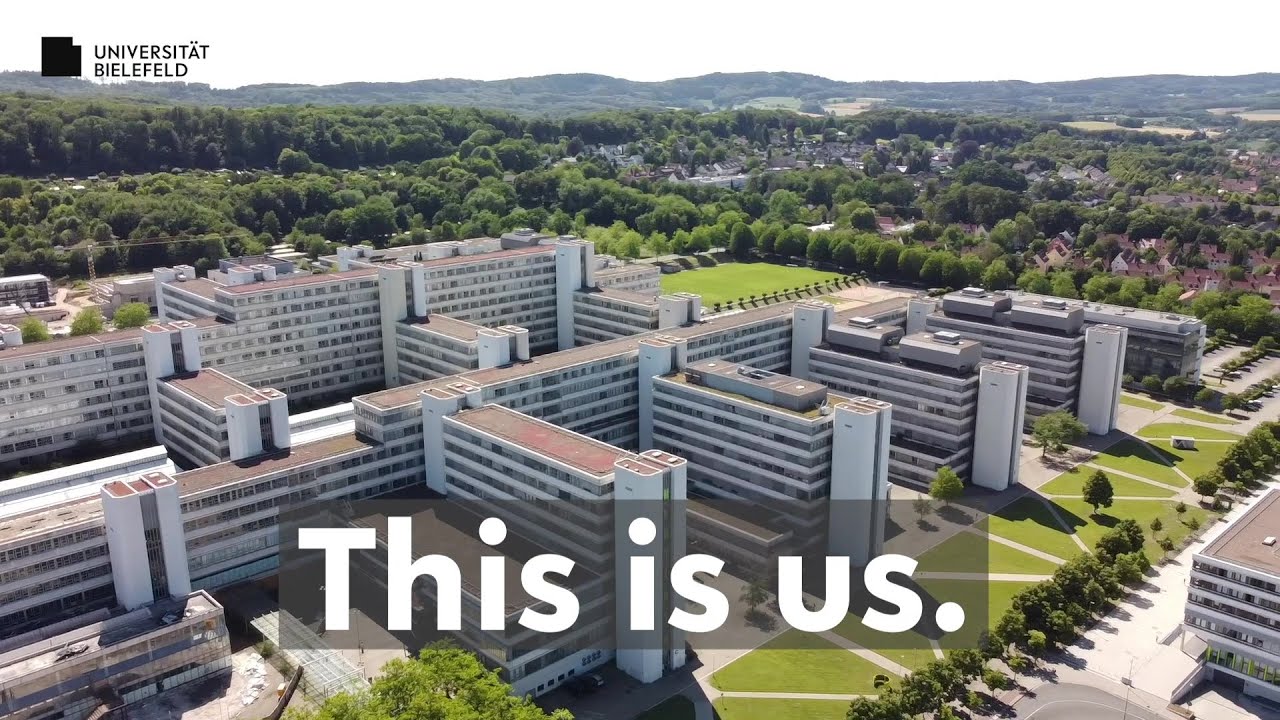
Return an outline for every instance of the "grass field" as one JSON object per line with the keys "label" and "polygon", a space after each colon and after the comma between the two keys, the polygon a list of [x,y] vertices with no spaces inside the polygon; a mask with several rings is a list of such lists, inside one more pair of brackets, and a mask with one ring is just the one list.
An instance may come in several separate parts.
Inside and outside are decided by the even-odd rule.
{"label": "grass field", "polygon": [[1238,421],[1229,418],[1222,415],[1213,414],[1182,408],[1180,408],[1171,413],[1176,416],[1214,424],[1231,425],[1238,424]]}
{"label": "grass field", "polygon": [[860,617],[851,613],[833,631],[857,644],[909,669],[917,669],[932,661],[937,659],[927,638],[915,632],[888,634],[872,629],[864,624]]}
{"label": "grass field", "polygon": [[1145,549],[1148,556],[1155,563],[1162,555],[1149,527],[1152,519],[1159,517],[1163,525],[1161,536],[1169,536],[1176,542],[1180,542],[1191,532],[1184,523],[1194,516],[1203,525],[1209,518],[1208,512],[1194,505],[1187,505],[1187,510],[1181,520],[1176,512],[1174,502],[1159,500],[1116,500],[1110,508],[1102,508],[1097,516],[1089,516],[1093,509],[1081,500],[1061,499],[1055,501],[1068,512],[1086,521],[1076,528],[1076,533],[1091,549],[1105,533],[1122,519],[1134,519],[1143,530],[1146,537]]}
{"label": "grass field", "polygon": [[[1119,470],[1151,480],[1175,487],[1184,487],[1189,484],[1175,472],[1173,468],[1157,460],[1155,454],[1161,451],[1147,446],[1136,440],[1128,439],[1115,444],[1095,456],[1091,462],[1109,469]],[[1173,458],[1163,455],[1172,463]]]}
{"label": "grass field", "polygon": [[849,705],[849,701],[819,700],[742,698],[722,697],[713,701],[718,720],[845,720]]}
{"label": "grass field", "polygon": [[740,298],[785,290],[818,282],[833,280],[844,276],[838,273],[821,271],[808,268],[783,266],[769,263],[758,262],[754,263],[725,263],[714,267],[683,271],[678,273],[663,275],[661,279],[661,288],[664,293],[689,292],[701,294],[704,309],[712,307],[717,303],[735,302]]}
{"label": "grass field", "polygon": [[837,102],[824,104],[823,109],[838,116],[850,116],[859,114],[871,108],[872,104],[868,102],[857,101],[859,102]]}
{"label": "grass field", "polygon": [[1072,121],[1061,123],[1066,126],[1088,131],[1129,130],[1133,131],[1154,132],[1162,134],[1181,137],[1193,134],[1195,130],[1190,129],[1153,126],[1148,125],[1140,128],[1128,128],[1109,121]]}
{"label": "grass field", "polygon": [[670,698],[637,717],[635,720],[696,720],[696,711],[692,701],[684,696],[678,695]]}
{"label": "grass field", "polygon": [[[1140,497],[1167,498],[1176,495],[1175,490],[1154,485],[1113,473],[1108,475],[1116,497]],[[1083,481],[1093,473],[1092,468],[1078,467],[1063,473],[1039,488],[1040,492],[1051,495],[1066,496],[1081,496]]]}
{"label": "grass field", "polygon": [[723,691],[870,694],[877,694],[874,684],[875,674],[893,675],[878,666],[816,635],[790,630],[721,669],[712,678],[713,686]]}
{"label": "grass field", "polygon": [[[976,647],[981,631],[993,628],[1004,613],[1011,605],[1013,597],[1017,592],[1037,584],[1033,582],[1019,582],[997,581],[987,583],[971,580],[951,580],[927,579],[921,581],[921,585],[937,602],[956,602],[966,609],[966,622],[964,627],[955,633],[946,635],[938,641],[942,651],[966,647]],[[975,615],[979,607],[985,608],[985,618]]]}
{"label": "grass field", "polygon": [[763,96],[749,100],[737,107],[743,107],[765,109],[782,109],[798,111],[802,103],[800,99],[795,97],[781,96]]}
{"label": "grass field", "polygon": [[1128,394],[1122,393],[1120,399],[1120,403],[1153,411],[1162,409],[1164,406],[1163,404]]}
{"label": "grass field", "polygon": [[[1071,538],[1044,503],[1033,497],[1023,497],[978,523],[977,528],[995,535],[1024,544],[1065,560],[1084,552]],[[1071,517],[1064,517],[1064,521],[1071,523]]]}
{"label": "grass field", "polygon": [[1174,435],[1181,435],[1203,440],[1224,440],[1235,441],[1241,439],[1241,435],[1224,430],[1183,423],[1153,423],[1138,431],[1139,436],[1148,439],[1166,439]]}
{"label": "grass field", "polygon": [[1199,442],[1195,449],[1185,449],[1173,448],[1169,441],[1155,440],[1153,442],[1165,453],[1173,457],[1175,466],[1184,473],[1193,478],[1211,471],[1226,453],[1232,443],[1220,442]]}
{"label": "grass field", "polygon": [[1055,563],[969,532],[960,532],[918,557],[920,572],[1008,573],[1042,575],[1051,573],[1058,567]]}

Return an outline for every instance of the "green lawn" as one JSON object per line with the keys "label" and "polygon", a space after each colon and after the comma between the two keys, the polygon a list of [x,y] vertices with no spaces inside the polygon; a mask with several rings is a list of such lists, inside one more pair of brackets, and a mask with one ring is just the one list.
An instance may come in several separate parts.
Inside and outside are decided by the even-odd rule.
{"label": "green lawn", "polygon": [[918,557],[920,572],[1010,573],[1042,575],[1050,574],[1058,567],[1055,563],[990,540],[983,536],[967,532],[960,532]]}
{"label": "green lawn", "polygon": [[845,720],[849,705],[849,701],[779,699],[738,698],[721,697],[713,701],[718,720]]}
{"label": "green lawn", "polygon": [[1155,440],[1151,442],[1159,447],[1163,451],[1175,457],[1174,463],[1181,471],[1193,478],[1213,470],[1232,444],[1224,442],[1198,442],[1196,449],[1174,449],[1169,441],[1161,440]]}
{"label": "green lawn", "polygon": [[[1025,497],[1018,500],[979,522],[977,528],[1001,537],[1021,543],[1066,560],[1082,552],[1081,548],[1071,539],[1070,535],[1041,501],[1032,497]],[[1068,516],[1063,518],[1066,523],[1074,524],[1077,519]]]}
{"label": "green lawn", "polygon": [[[1112,485],[1115,495],[1121,497],[1142,497],[1167,498],[1175,495],[1177,491],[1147,483],[1118,474],[1112,473],[1107,475]],[[1039,492],[1052,495],[1081,496],[1083,481],[1092,474],[1092,468],[1078,467],[1063,473],[1039,488]]]}
{"label": "green lawn", "polygon": [[851,613],[833,631],[863,647],[905,667],[915,670],[936,659],[928,638],[914,632],[888,634],[877,631],[865,625],[860,617]]}
{"label": "green lawn", "polygon": [[[968,647],[976,647],[981,631],[991,629],[1010,606],[1014,595],[1023,589],[1034,586],[1035,582],[1023,582],[926,579],[919,582],[937,603],[948,602],[958,602],[966,611],[966,623],[960,630],[942,637],[938,643],[944,650]],[[976,614],[975,608],[982,608],[986,614],[985,619]],[[934,604],[926,603],[926,609],[932,608]]]}
{"label": "green lawn", "polygon": [[1231,425],[1239,424],[1236,421],[1221,415],[1211,414],[1194,410],[1179,408],[1171,414],[1181,417],[1214,424]]}
{"label": "green lawn", "polygon": [[675,695],[640,715],[634,720],[696,720],[696,712],[693,702],[688,698],[682,695]]}
{"label": "green lawn", "polygon": [[[1119,470],[1174,487],[1184,487],[1189,483],[1180,477],[1171,466],[1156,459],[1158,453],[1163,453],[1160,449],[1147,446],[1136,440],[1128,439],[1113,445],[1100,453],[1091,462],[1109,469]],[[1161,456],[1172,464],[1175,458],[1164,452]]]}
{"label": "green lawn", "polygon": [[1176,502],[1159,500],[1118,500],[1109,508],[1102,508],[1098,516],[1090,517],[1092,509],[1081,500],[1071,499],[1059,499],[1057,503],[1078,517],[1087,519],[1086,523],[1075,531],[1091,549],[1107,531],[1122,519],[1134,519],[1143,530],[1147,540],[1145,547],[1148,556],[1153,562],[1159,559],[1162,553],[1155,542],[1149,527],[1152,519],[1159,517],[1164,525],[1160,536],[1168,536],[1178,543],[1191,532],[1183,523],[1195,516],[1203,526],[1209,521],[1210,513],[1192,504],[1188,504],[1186,512],[1180,520],[1175,510]]}
{"label": "green lawn", "polygon": [[1162,409],[1165,404],[1123,393],[1120,398],[1120,403],[1153,411]]}
{"label": "green lawn", "polygon": [[723,691],[875,694],[874,677],[877,673],[892,674],[854,654],[816,635],[790,630],[721,669],[712,678],[713,686]]}
{"label": "green lawn", "polygon": [[701,294],[704,308],[712,308],[717,303],[735,302],[740,298],[785,290],[843,277],[841,274],[800,267],[792,267],[762,262],[749,263],[724,263],[711,268],[703,268],[664,275],[661,279],[661,288],[664,293],[687,292]]}
{"label": "green lawn", "polygon": [[1153,423],[1139,430],[1137,434],[1144,438],[1168,438],[1174,435],[1178,435],[1207,440],[1225,440],[1236,441],[1241,439],[1242,435],[1224,430],[1183,423]]}

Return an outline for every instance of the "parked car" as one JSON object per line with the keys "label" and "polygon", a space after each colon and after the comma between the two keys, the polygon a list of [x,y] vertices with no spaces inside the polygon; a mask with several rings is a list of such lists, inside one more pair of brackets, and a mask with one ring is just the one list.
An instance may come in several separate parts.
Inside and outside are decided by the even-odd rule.
{"label": "parked car", "polygon": [[601,688],[605,685],[605,680],[601,675],[592,673],[587,675],[578,676],[569,681],[565,685],[566,689],[575,697],[592,694]]}

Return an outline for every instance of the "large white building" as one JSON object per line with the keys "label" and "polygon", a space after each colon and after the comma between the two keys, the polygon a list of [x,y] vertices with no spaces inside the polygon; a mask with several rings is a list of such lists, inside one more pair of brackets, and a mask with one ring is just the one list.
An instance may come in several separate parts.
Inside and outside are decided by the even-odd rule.
{"label": "large white building", "polygon": [[1194,555],[1184,619],[1184,628],[1203,641],[1202,668],[1205,678],[1228,688],[1280,704],[1280,547],[1276,544],[1280,531],[1280,490],[1272,490],[1261,498],[1203,549]]}

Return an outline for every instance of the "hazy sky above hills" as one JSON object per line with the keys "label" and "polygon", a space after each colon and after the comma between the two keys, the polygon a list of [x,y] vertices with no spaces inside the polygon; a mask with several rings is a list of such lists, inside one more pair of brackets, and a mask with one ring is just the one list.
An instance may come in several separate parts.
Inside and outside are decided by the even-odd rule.
{"label": "hazy sky above hills", "polygon": [[922,0],[894,3],[843,2],[777,3],[707,0],[565,0],[449,2],[444,0],[362,0],[358,2],[259,0],[171,1],[147,0],[60,0],[56,2],[6,2],[0,9],[0,70],[39,70],[41,35],[71,35],[83,47],[86,76],[92,73],[93,45],[202,43],[210,46],[207,60],[192,62],[188,80],[225,88],[267,82],[325,84],[358,81],[402,81],[449,77],[488,80],[546,74],[588,72],[645,81],[723,72],[764,70],[804,72],[844,81],[877,80],[940,81],[1013,79],[1046,81],[1161,73],[1231,75],[1280,70],[1280,62],[1265,34],[1280,23],[1280,1],[1256,0],[1215,5],[1179,0],[1158,3],[1100,0],[1051,3],[1038,0]]}

